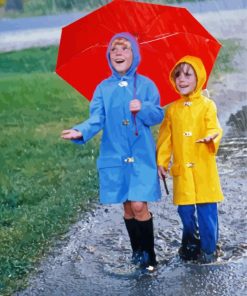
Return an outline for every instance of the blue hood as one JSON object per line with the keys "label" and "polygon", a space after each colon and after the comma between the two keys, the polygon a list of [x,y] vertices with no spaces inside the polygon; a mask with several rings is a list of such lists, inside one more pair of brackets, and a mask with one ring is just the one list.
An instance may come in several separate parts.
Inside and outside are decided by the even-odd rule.
{"label": "blue hood", "polygon": [[138,42],[134,36],[127,32],[121,32],[123,33],[118,33],[113,36],[109,43],[107,51],[107,57],[108,63],[112,71],[113,75],[119,78],[123,77],[113,68],[113,67],[110,60],[110,53],[111,45],[114,40],[118,38],[124,38],[128,40],[131,44],[132,49],[133,57],[132,65],[124,76],[130,76],[134,75],[139,64],[141,59]]}

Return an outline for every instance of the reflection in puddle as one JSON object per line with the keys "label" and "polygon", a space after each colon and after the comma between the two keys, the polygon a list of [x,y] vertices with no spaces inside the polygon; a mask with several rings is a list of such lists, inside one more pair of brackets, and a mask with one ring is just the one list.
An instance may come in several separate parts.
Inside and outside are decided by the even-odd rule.
{"label": "reflection in puddle", "polygon": [[[231,127],[231,131],[230,129],[229,134],[230,136],[247,137],[247,106],[243,106],[242,109],[235,114],[231,114],[231,115],[227,123],[227,125],[230,125]],[[240,138],[239,140],[241,140]]]}

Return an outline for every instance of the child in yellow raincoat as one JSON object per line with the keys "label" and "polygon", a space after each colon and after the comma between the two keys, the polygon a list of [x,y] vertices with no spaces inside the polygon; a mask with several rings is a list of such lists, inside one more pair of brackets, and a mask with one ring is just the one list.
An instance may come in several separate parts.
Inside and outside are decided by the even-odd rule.
{"label": "child in yellow raincoat", "polygon": [[173,177],[173,203],[178,206],[178,210],[183,226],[182,244],[179,250],[180,257],[185,260],[193,260],[197,259],[203,263],[207,263],[215,261],[217,257],[216,251],[216,247],[218,239],[218,221],[217,202],[223,201],[223,196],[220,184],[215,157],[217,152],[222,135],[222,131],[217,116],[217,111],[215,103],[210,99],[201,94],[203,86],[206,80],[206,72],[203,63],[199,58],[191,56],[186,56],[177,62],[170,74],[170,80],[175,89],[181,95],[180,99],[174,102],[168,107],[166,115],[159,132],[157,148],[157,155],[158,169],[160,178],[166,178],[171,158],[173,159],[170,173]]}

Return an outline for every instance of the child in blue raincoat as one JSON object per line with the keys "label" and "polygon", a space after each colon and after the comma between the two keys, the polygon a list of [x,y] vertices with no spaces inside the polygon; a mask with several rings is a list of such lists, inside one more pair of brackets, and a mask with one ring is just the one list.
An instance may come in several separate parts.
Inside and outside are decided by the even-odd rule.
{"label": "child in blue raincoat", "polygon": [[100,153],[96,163],[99,174],[100,188],[100,200],[101,204],[123,203],[125,224],[128,232],[133,252],[132,257],[132,263],[140,263],[143,268],[150,270],[157,264],[154,247],[153,219],[146,202],[158,201],[161,195],[156,163],[155,144],[150,127],[161,122],[164,115],[159,103],[159,93],[154,83],[146,77],[136,73],[141,58],[137,41],[131,34],[125,32],[116,34],[111,40],[107,50],[107,59],[113,74],[97,86],[90,104],[90,115],[89,119],[71,129],[62,131],[62,138],[72,140],[79,144],[84,144],[101,130],[103,131],[100,147]]}

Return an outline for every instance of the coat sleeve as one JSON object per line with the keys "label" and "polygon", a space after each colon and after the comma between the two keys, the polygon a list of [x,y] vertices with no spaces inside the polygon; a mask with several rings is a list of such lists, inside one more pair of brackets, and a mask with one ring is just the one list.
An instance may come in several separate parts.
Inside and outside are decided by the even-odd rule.
{"label": "coat sleeve", "polygon": [[142,120],[143,123],[148,126],[152,126],[160,123],[163,119],[164,115],[164,111],[162,107],[160,105],[160,96],[157,88],[154,83],[150,81],[147,94],[148,96],[147,100],[142,101],[142,105],[141,110],[137,113],[137,117]]}
{"label": "coat sleeve", "polygon": [[90,116],[87,120],[80,124],[74,126],[73,129],[80,131],[82,133],[83,137],[82,139],[77,139],[72,141],[78,144],[83,144],[90,140],[93,136],[94,136],[104,127],[105,117],[105,112],[102,95],[101,94],[101,90],[100,86],[98,86],[95,91],[93,98],[90,104]]}
{"label": "coat sleeve", "polygon": [[218,133],[218,136],[212,141],[207,144],[210,153],[216,154],[218,150],[223,133],[223,131],[220,125],[219,121],[217,117],[217,108],[214,102],[212,101],[210,101],[210,103],[206,113],[205,120],[206,127],[207,131],[206,137],[211,136],[217,133]]}
{"label": "coat sleeve", "polygon": [[172,150],[172,130],[170,112],[170,111],[169,107],[166,113],[165,118],[161,124],[158,136],[157,145],[157,162],[158,166],[161,166],[168,170],[169,163],[171,158]]}

